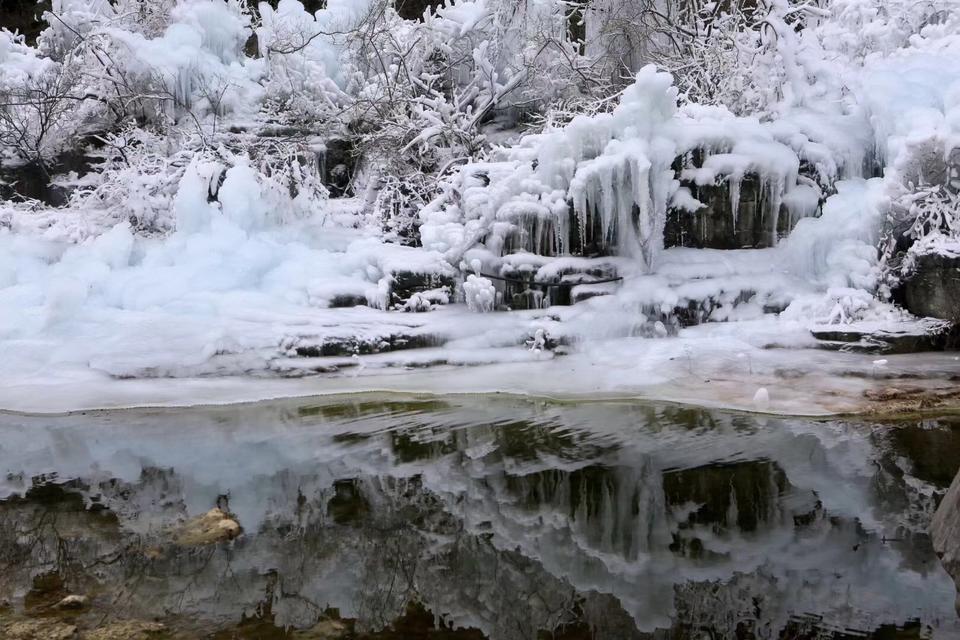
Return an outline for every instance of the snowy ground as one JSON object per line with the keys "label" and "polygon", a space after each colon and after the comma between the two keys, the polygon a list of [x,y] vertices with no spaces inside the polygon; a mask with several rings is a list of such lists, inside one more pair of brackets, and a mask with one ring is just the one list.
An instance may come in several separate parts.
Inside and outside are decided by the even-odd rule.
{"label": "snowy ground", "polygon": [[[29,213],[14,218],[13,232],[0,230],[0,269],[5,285],[0,291],[0,409],[38,413],[136,406],[209,404],[368,391],[432,393],[510,393],[582,398],[638,397],[788,414],[820,414],[866,410],[871,404],[863,392],[891,386],[890,378],[910,377],[910,385],[933,389],[956,384],[960,359],[947,353],[884,357],[819,350],[810,327],[837,321],[834,310],[865,305],[874,328],[912,327],[903,314],[848,289],[831,296],[783,266],[790,246],[750,251],[667,250],[654,273],[630,272],[614,295],[593,298],[573,306],[531,311],[475,313],[460,302],[417,314],[363,307],[327,308],[336,295],[356,295],[380,305],[385,277],[398,268],[432,272],[448,268],[437,253],[384,244],[369,233],[324,224],[262,228],[248,219],[233,218],[228,214],[165,238],[140,239],[122,224],[76,244],[62,240],[63,221],[44,229],[16,227]],[[727,303],[709,313],[713,322],[673,332],[649,316],[650,311],[726,294]],[[310,356],[309,347],[332,342],[376,344],[401,340],[419,347],[365,355]],[[537,332],[564,344],[561,356],[534,344]],[[743,290],[757,294],[746,304],[733,304]],[[764,305],[788,308],[780,315],[764,314]]]}

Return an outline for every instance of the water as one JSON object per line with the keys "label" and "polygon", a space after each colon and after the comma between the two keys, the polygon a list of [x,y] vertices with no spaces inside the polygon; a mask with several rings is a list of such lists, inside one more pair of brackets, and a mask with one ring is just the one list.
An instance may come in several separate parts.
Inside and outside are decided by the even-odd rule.
{"label": "water", "polygon": [[[892,424],[778,419],[660,405],[622,403],[568,404],[484,397],[443,400],[333,399],[311,404],[299,401],[230,408],[99,413],[50,418],[0,415],[0,604],[0,637],[31,623],[53,638],[55,629],[114,630],[113,638],[519,638],[960,638],[952,582],[933,555],[925,529],[936,502],[960,465],[960,418]],[[218,506],[244,530],[237,539],[206,544],[185,541],[185,521]],[[69,593],[89,598],[83,609],[65,611],[52,606]]]}

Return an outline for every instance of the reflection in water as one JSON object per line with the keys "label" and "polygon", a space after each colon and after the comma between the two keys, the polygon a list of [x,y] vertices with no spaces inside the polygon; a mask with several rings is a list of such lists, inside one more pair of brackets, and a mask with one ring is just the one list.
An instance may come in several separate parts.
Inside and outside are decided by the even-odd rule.
{"label": "reflection in water", "polygon": [[[79,634],[122,624],[149,637],[186,638],[689,638],[958,637],[952,583],[937,563],[924,532],[934,505],[960,463],[960,422],[945,420],[890,426],[764,418],[674,407],[608,403],[570,405],[486,398],[444,401],[333,401],[307,406],[293,402],[233,408],[109,413],[52,418],[0,416],[0,604],[0,629],[30,622],[76,626]],[[76,612],[56,608],[67,594],[84,594],[89,601]],[[201,533],[183,534],[213,507],[222,510]],[[227,531],[235,519],[243,534]]]}

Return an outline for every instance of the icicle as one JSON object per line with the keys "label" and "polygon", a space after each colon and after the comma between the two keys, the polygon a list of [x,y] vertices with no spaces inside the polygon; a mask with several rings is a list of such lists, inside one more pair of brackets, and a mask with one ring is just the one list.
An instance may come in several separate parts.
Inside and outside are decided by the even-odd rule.
{"label": "icicle", "polygon": [[605,244],[611,240],[611,230],[614,224],[614,218],[615,214],[613,200],[613,176],[611,171],[602,171],[600,176],[599,183],[598,205],[600,206],[600,211],[602,227],[602,237]]}
{"label": "icicle", "polygon": [[730,503],[728,507],[727,512],[725,515],[727,526],[732,529],[737,528],[739,519],[739,512],[735,489],[731,486],[730,493]]}
{"label": "icicle", "polygon": [[739,209],[741,198],[742,177],[732,175],[729,177],[730,199],[734,233],[737,229]]}
{"label": "icicle", "polygon": [[651,249],[651,243],[653,239],[654,221],[655,212],[652,207],[650,189],[650,167],[649,162],[643,159],[644,166],[640,168],[638,160],[635,200],[639,210],[638,229],[639,237],[635,239],[631,248],[635,251],[639,244],[640,252],[647,266],[652,266],[653,255]]}
{"label": "icicle", "polygon": [[316,170],[320,180],[324,183],[327,174],[326,169],[326,149],[325,145],[322,149],[318,149],[315,153]]}
{"label": "icicle", "polygon": [[563,207],[555,207],[554,211],[553,238],[553,242],[557,249],[559,254],[571,253],[570,242],[570,227],[569,212],[565,206]]}
{"label": "icicle", "polygon": [[782,202],[784,186],[784,177],[778,175],[775,181],[770,181],[770,201],[772,228],[771,235],[771,246],[774,247],[778,244],[778,229],[780,210]]}

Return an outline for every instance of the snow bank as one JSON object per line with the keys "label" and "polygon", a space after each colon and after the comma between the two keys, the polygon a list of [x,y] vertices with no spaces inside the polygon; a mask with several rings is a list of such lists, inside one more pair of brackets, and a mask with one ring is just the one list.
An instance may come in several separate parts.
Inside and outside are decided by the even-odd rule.
{"label": "snow bank", "polygon": [[[348,293],[385,307],[385,290],[397,270],[448,274],[450,269],[438,254],[384,243],[360,231],[323,225],[323,211],[314,211],[310,217],[281,219],[263,189],[262,178],[244,163],[228,169],[215,201],[209,199],[209,184],[215,168],[199,162],[186,171],[174,203],[179,228],[165,239],[136,236],[126,222],[74,245],[64,239],[16,233],[0,227],[0,342],[5,346],[0,376],[29,372],[93,369],[116,377],[178,375],[193,372],[232,374],[267,369],[269,358],[279,356],[285,337],[322,332],[321,327],[334,321],[323,311],[336,296]],[[354,314],[375,326],[384,312],[366,309]]]}

